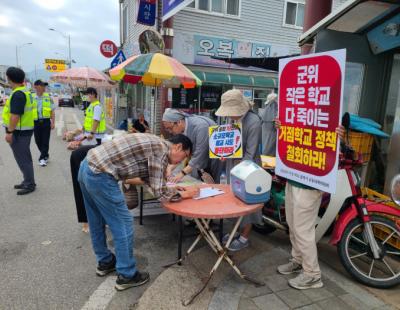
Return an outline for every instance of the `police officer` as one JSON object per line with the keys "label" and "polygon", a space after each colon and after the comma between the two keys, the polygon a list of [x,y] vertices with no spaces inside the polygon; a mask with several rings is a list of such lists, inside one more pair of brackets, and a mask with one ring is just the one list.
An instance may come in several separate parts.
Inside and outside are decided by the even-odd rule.
{"label": "police officer", "polygon": [[33,133],[34,125],[34,105],[30,91],[26,89],[24,83],[25,75],[24,71],[16,67],[9,67],[6,72],[7,80],[13,91],[7,101],[2,114],[3,124],[6,130],[6,134],[5,138],[6,142],[10,144],[15,159],[23,175],[23,182],[14,186],[15,189],[18,189],[17,195],[24,195],[33,192],[36,186],[34,176],[32,157],[30,149],[30,144]]}
{"label": "police officer", "polygon": [[90,87],[85,91],[88,96],[90,104],[86,110],[86,114],[84,122],[84,134],[89,141],[95,138],[98,145],[101,144],[101,140],[104,136],[106,129],[105,113],[104,112],[101,104],[97,97],[99,97],[95,88]]}
{"label": "police officer", "polygon": [[49,148],[50,134],[51,130],[55,128],[55,107],[53,102],[49,94],[44,90],[48,84],[40,80],[34,81],[34,87],[36,91],[36,94],[32,94],[34,105],[34,114],[36,118],[34,128],[34,136],[36,144],[40,152],[39,165],[43,167],[47,165],[49,156]]}

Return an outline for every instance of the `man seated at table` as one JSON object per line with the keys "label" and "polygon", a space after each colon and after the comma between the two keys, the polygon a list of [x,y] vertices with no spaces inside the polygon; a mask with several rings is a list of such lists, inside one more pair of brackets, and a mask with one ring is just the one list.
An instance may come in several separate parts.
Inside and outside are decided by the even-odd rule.
{"label": "man seated at table", "polygon": [[139,114],[139,118],[133,122],[131,130],[132,133],[151,133],[151,131],[148,122],[145,120],[143,112],[142,114]]}
{"label": "man seated at table", "polygon": [[[136,268],[136,263],[133,253],[133,220],[117,181],[122,181],[133,185],[147,184],[155,196],[170,200],[179,200],[185,198],[190,198],[198,194],[198,189],[167,188],[166,184],[165,173],[168,164],[178,164],[192,153],[192,143],[186,136],[182,135],[173,136],[168,142],[152,134],[128,134],[123,135],[90,150],[86,158],[82,163],[79,172],[78,179],[82,192],[89,225],[92,244],[98,264],[96,274],[103,277],[116,269],[118,274],[115,289],[123,290],[146,283],[149,279],[149,274],[145,272],[139,272]],[[115,255],[107,248],[105,229],[107,223],[113,236],[115,251]]]}

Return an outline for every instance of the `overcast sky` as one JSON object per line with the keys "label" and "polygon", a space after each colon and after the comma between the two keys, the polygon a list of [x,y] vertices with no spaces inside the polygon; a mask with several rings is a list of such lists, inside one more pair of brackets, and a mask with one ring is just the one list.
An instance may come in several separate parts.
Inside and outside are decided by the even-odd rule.
{"label": "overcast sky", "polygon": [[119,19],[118,0],[0,0],[0,65],[16,65],[16,47],[32,41],[32,45],[25,46],[18,49],[19,53],[19,63],[25,71],[33,71],[36,65],[38,69],[43,69],[44,58],[68,59],[68,47],[67,40],[60,34],[47,29],[52,28],[71,36],[71,43],[72,57],[77,63],[72,66],[89,66],[101,69],[108,68],[112,58],[106,58],[99,52],[99,44],[106,39],[112,40],[118,47],[119,43]]}

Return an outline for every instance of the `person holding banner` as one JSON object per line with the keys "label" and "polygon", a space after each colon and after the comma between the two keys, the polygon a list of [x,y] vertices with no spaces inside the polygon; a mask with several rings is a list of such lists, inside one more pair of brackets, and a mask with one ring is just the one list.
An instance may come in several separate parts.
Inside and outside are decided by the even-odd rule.
{"label": "person holding banner", "polygon": [[219,183],[219,178],[221,170],[221,164],[219,160],[214,160],[209,158],[209,127],[217,125],[214,121],[204,116],[192,115],[169,108],[165,110],[162,118],[164,129],[173,135],[182,134],[188,136],[193,145],[193,153],[187,166],[182,169],[176,176],[172,177],[170,181],[176,183],[180,181],[185,175],[190,174],[195,178],[199,179],[204,175],[210,175],[215,183]]}
{"label": "person holding banner", "polygon": [[[224,93],[221,98],[221,105],[215,114],[220,117],[228,117],[230,122],[241,122],[242,128],[242,138],[243,158],[238,160],[234,159],[226,159],[226,172],[229,183],[230,181],[230,172],[232,168],[242,160],[250,160],[261,166],[261,159],[259,149],[261,141],[261,120],[257,114],[251,110],[252,105],[249,102],[237,88]],[[257,224],[262,222],[262,215],[261,210],[243,218],[242,223],[242,229],[240,234],[234,236],[234,239],[228,249],[231,251],[238,251],[244,248],[248,247],[249,243],[248,239],[252,228],[252,224]],[[229,233],[223,237],[223,243],[226,243],[229,237]]]}
{"label": "person holding banner", "polygon": [[[288,281],[290,286],[297,289],[302,289],[320,288],[324,286],[321,280],[321,271],[319,266],[317,248],[315,238],[315,224],[321,203],[323,192],[319,190],[292,180],[288,179],[285,188],[285,210],[286,218],[289,228],[289,232],[292,249],[291,253],[292,257],[288,263],[277,266],[277,271],[281,274],[286,275],[296,273],[300,273],[298,276]],[[344,140],[345,131],[343,126],[339,126],[336,131],[340,139]],[[275,119],[275,125],[278,130],[281,126],[280,119]]]}

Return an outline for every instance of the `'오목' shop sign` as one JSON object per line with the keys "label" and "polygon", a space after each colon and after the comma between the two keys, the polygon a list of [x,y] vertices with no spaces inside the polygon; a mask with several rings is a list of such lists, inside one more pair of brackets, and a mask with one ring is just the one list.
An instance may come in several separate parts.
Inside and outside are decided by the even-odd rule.
{"label": "'\uc624\ubaa9' shop sign", "polygon": [[279,109],[278,116],[281,122],[281,127],[278,131],[276,174],[289,179],[329,193],[334,193],[336,189],[336,184],[338,164],[339,140],[335,131],[340,121],[342,110],[343,87],[344,83],[346,49],[291,58],[281,59],[279,65]]}

